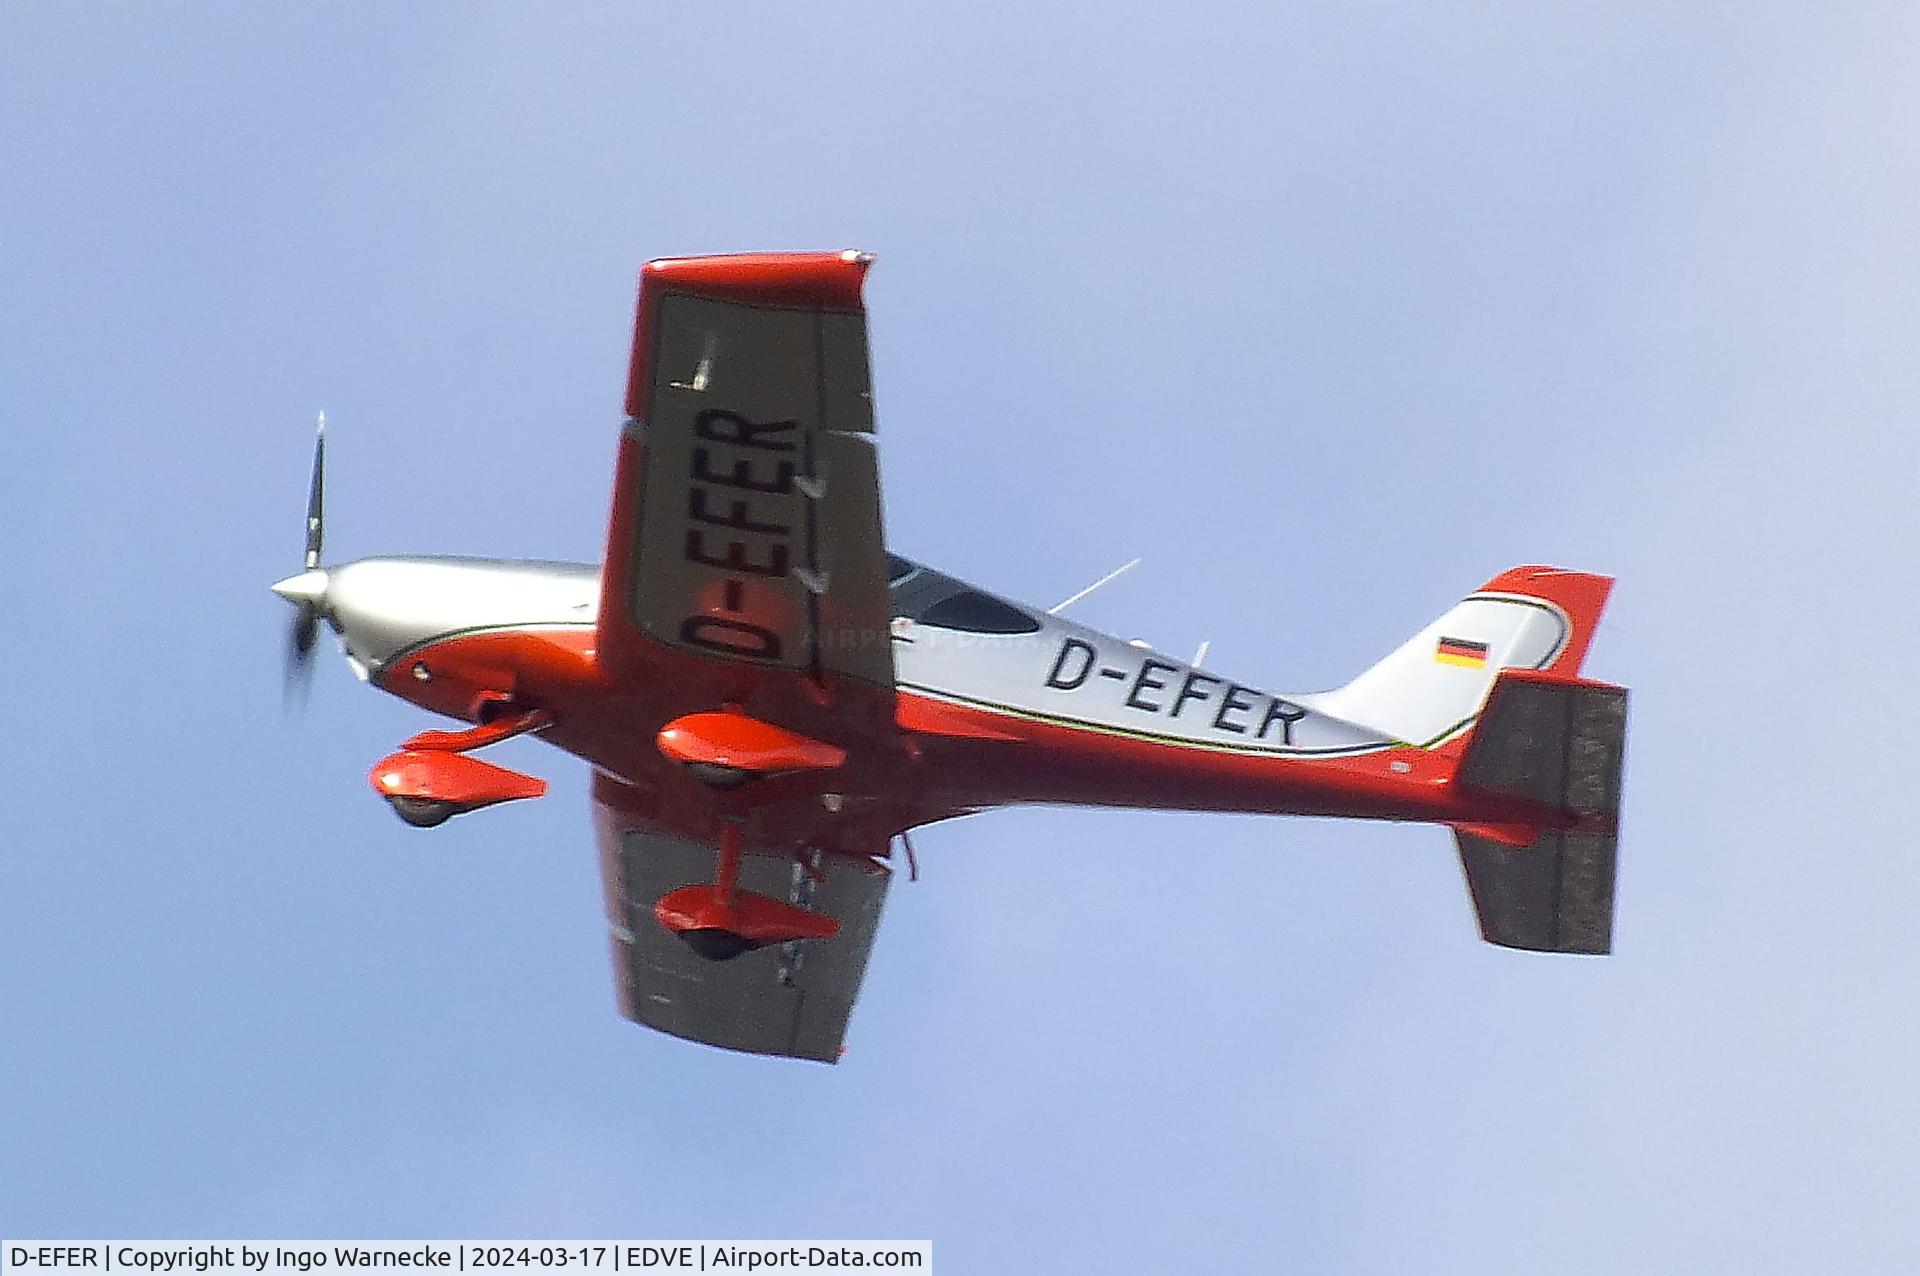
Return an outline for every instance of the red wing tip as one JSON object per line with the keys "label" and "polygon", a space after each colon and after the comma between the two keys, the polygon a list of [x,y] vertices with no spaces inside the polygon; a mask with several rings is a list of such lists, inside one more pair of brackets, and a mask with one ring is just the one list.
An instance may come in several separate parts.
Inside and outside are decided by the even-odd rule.
{"label": "red wing tip", "polygon": [[860,309],[861,287],[873,255],[849,249],[841,251],[750,253],[660,258],[647,262],[641,269],[642,286],[682,291],[723,299],[791,305],[814,305],[838,309]]}
{"label": "red wing tip", "polygon": [[641,268],[646,271],[656,272],[690,264],[722,267],[731,265],[750,266],[767,263],[778,264],[804,264],[836,261],[845,264],[871,264],[874,255],[850,248],[836,251],[811,250],[701,254],[662,257],[649,260]]}

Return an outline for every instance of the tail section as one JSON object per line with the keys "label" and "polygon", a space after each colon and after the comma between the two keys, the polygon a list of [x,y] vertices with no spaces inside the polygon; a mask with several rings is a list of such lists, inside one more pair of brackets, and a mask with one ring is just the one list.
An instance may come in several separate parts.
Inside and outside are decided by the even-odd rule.
{"label": "tail section", "polygon": [[1459,755],[1454,781],[1469,807],[1486,810],[1486,822],[1455,825],[1460,858],[1483,938],[1495,944],[1534,951],[1599,954],[1611,949],[1618,818],[1626,717],[1626,691],[1578,677],[1611,586],[1610,578],[1541,566],[1523,566],[1500,574],[1351,683],[1334,691],[1298,698],[1312,707],[1402,741]]}
{"label": "tail section", "polygon": [[1534,670],[1572,676],[1580,669],[1612,584],[1611,578],[1542,566],[1523,566],[1501,573],[1358,678],[1336,690],[1298,698],[1311,707],[1414,745],[1434,748],[1470,729],[1502,669]]}

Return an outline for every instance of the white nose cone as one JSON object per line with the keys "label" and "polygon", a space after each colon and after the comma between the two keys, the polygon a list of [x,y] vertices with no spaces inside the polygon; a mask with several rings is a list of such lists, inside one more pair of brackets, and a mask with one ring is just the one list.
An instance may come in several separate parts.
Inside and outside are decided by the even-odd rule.
{"label": "white nose cone", "polygon": [[271,585],[271,590],[291,603],[317,605],[325,598],[330,576],[325,570],[316,569],[307,571]]}

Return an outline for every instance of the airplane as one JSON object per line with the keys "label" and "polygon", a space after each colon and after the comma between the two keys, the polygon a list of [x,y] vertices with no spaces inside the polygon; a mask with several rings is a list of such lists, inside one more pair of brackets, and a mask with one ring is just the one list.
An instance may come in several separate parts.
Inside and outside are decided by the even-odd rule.
{"label": "airplane", "polygon": [[731,1050],[836,1063],[900,847],[914,871],[911,829],[1004,805],[1039,804],[1308,815],[1437,823],[1451,828],[1482,937],[1496,946],[1595,955],[1610,952],[1627,691],[1579,673],[1612,584],[1608,577],[1537,565],[1502,571],[1344,687],[1280,694],[988,591],[889,549],[883,535],[863,291],[869,256],[827,251],[656,259],[643,268],[603,565],[415,555],[323,563],[325,416],[314,444],[303,571],[271,587],[294,606],[288,684],[307,677],[321,621],[331,627],[358,678],[424,709],[471,725],[417,734],[370,770],[371,786],[414,826],[545,793],[545,781],[480,760],[477,749],[532,734],[592,765],[591,791],[619,1007],[626,1018],[673,1035]]}

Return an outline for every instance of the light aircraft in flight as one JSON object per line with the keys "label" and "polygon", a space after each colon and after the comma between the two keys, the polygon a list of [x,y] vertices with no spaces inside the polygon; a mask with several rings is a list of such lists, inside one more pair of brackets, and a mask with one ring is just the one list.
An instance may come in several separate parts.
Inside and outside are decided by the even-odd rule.
{"label": "light aircraft in flight", "polygon": [[1449,825],[1485,940],[1544,952],[1605,953],[1610,946],[1626,691],[1579,676],[1611,580],[1539,565],[1505,570],[1342,688],[1280,694],[1000,596],[888,550],[883,536],[862,286],[870,259],[852,252],[737,255],[660,260],[644,267],[603,565],[410,555],[322,563],[324,418],[311,476],[304,571],[272,587],[296,607],[289,676],[306,675],[321,621],[332,627],[359,677],[422,708],[472,725],[419,733],[371,769],[372,786],[415,826],[545,792],[544,782],[474,757],[482,747],[528,732],[588,762],[619,1005],[628,1018],[674,1035],[737,1050],[834,1062],[874,939],[896,847],[919,825],[1015,803],[1318,815]]}

